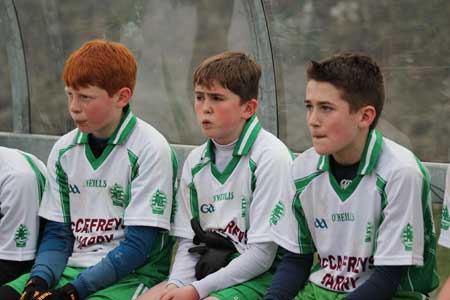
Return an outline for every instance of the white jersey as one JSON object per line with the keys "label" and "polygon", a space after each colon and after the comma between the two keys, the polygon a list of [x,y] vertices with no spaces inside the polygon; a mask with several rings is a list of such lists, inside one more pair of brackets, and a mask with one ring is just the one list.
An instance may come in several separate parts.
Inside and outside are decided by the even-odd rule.
{"label": "white jersey", "polygon": [[128,110],[124,115],[119,126],[110,138],[106,147],[100,157],[95,158],[88,143],[88,136],[76,129],[60,138],[53,147],[48,161],[49,183],[44,195],[40,211],[40,216],[53,221],[70,223],[75,237],[73,252],[68,262],[68,266],[79,267],[89,267],[100,261],[109,251],[117,246],[124,238],[124,226],[151,226],[169,230],[171,209],[173,194],[173,182],[174,168],[172,152],[168,143],[162,135],[150,125],[137,118]]}
{"label": "white jersey", "polygon": [[39,232],[39,220],[38,211],[45,185],[46,168],[44,164],[33,155],[14,149],[0,147],[0,259],[16,261],[25,261],[34,259],[36,251]]}
{"label": "white jersey", "polygon": [[326,289],[341,292],[351,292],[363,283],[373,272],[374,266],[404,265],[409,267],[406,276],[398,289],[426,293],[434,288],[437,282],[434,272],[436,239],[434,231],[429,193],[429,175],[423,166],[410,151],[388,139],[383,138],[379,132],[372,130],[369,134],[356,176],[351,183],[340,186],[330,171],[329,156],[321,156],[312,148],[303,153],[295,160],[292,171],[293,181],[291,185],[291,200],[278,203],[273,210],[271,221],[274,238],[277,243],[291,252],[304,254],[318,252],[320,262],[312,271],[309,280]]}
{"label": "white jersey", "polygon": [[450,248],[450,163],[447,170],[446,181],[446,183],[444,199],[442,211],[441,227],[441,231],[439,240],[439,244],[445,247]]}
{"label": "white jersey", "polygon": [[185,162],[177,197],[177,208],[172,229],[172,235],[192,239],[194,235],[190,225],[190,219],[195,218],[200,220],[201,227],[205,230],[218,232],[232,240],[238,250],[242,253],[246,248],[248,243],[271,242],[270,229],[267,221],[270,214],[270,210],[274,203],[282,198],[283,190],[282,183],[288,180],[288,173],[292,160],[290,153],[286,146],[273,135],[262,129],[256,116],[252,116],[247,122],[233,150],[233,157],[224,170],[220,173],[216,167],[212,140],[196,148],[190,153]]}

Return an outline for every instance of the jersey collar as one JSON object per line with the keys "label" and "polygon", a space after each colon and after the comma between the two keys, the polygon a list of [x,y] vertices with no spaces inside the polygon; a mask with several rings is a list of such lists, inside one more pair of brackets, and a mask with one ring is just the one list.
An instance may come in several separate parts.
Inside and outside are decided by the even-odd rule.
{"label": "jersey collar", "polygon": [[[374,129],[369,132],[368,137],[362,154],[357,173],[359,175],[366,175],[371,173],[374,168],[379,157],[381,151],[382,141],[382,137],[381,133]],[[317,166],[317,169],[323,171],[330,171],[330,159],[329,155],[320,155]]]}
{"label": "jersey collar", "polygon": [[[254,115],[249,119],[248,119],[245,125],[233,150],[233,156],[240,156],[247,155],[251,149],[262,127],[256,115]],[[213,143],[211,139],[208,139],[206,147],[206,150],[203,155],[202,160],[206,161],[208,158],[210,161],[214,161]]]}
{"label": "jersey collar", "polygon": [[[112,145],[122,144],[129,137],[135,126],[137,122],[136,116],[132,113],[130,108],[127,107],[118,126],[111,137],[108,140],[108,144],[114,144]],[[75,140],[75,144],[84,144],[88,143],[88,134],[81,132],[78,128]]]}

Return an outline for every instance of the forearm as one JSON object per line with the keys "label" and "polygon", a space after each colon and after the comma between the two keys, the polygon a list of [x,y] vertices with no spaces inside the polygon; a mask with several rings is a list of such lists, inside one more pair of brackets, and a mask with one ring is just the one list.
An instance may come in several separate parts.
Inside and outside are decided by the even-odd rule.
{"label": "forearm", "polygon": [[125,240],[121,242],[119,246],[110,251],[99,263],[81,273],[72,283],[77,291],[81,299],[97,291],[115,283],[146,262],[148,254],[153,245],[159,229],[153,227],[139,226],[130,226],[125,228]]}
{"label": "forearm", "polygon": [[178,238],[178,247],[173,266],[169,278],[168,283],[177,285],[179,287],[187,285],[195,281],[195,266],[198,261],[198,257],[189,253],[188,249],[195,246],[191,240],[184,238]]}
{"label": "forearm", "polygon": [[264,298],[267,300],[290,300],[294,298],[307,281],[309,276],[311,267],[313,262],[313,254],[297,254],[287,251],[278,266],[270,287]]}
{"label": "forearm", "polygon": [[199,281],[196,281],[192,283],[201,298],[205,297],[214,291],[220,290],[249,280],[267,271],[271,266],[276,255],[277,249],[277,245],[273,243],[260,243],[251,245],[251,247],[242,254],[231,261],[226,267],[222,268],[216,272],[211,274]]}
{"label": "forearm", "polygon": [[365,282],[359,287],[348,295],[344,300],[388,300],[392,298],[395,294],[398,288],[400,282],[407,268],[406,266],[376,266],[373,273],[366,282]]}
{"label": "forearm", "polygon": [[30,277],[37,276],[45,280],[50,288],[57,283],[67,263],[68,258],[71,254],[73,249],[74,237],[69,224],[51,221],[47,221],[45,226],[44,233],[35,261],[34,265],[31,272]]}

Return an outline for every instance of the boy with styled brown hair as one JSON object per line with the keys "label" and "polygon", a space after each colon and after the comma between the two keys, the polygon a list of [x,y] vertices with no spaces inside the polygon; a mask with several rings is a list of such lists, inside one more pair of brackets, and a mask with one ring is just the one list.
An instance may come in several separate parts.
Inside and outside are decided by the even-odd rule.
{"label": "boy with styled brown hair", "polygon": [[[369,56],[353,53],[341,53],[318,62],[311,62],[307,70],[307,83],[305,103],[308,124],[312,138],[313,147],[304,152],[294,161],[291,180],[286,187],[292,196],[283,200],[281,206],[286,207],[285,213],[278,214],[272,225],[274,240],[288,251],[281,261],[265,299],[293,299],[300,289],[297,299],[314,299],[318,300],[351,299],[377,300],[390,299],[422,299],[437,286],[435,251],[436,243],[429,193],[430,185],[428,172],[419,160],[407,149],[384,137],[374,128],[381,113],[384,101],[384,90],[383,77],[379,67]],[[319,257],[318,263],[311,269],[315,251]]]}
{"label": "boy with styled brown hair", "polygon": [[156,129],[133,115],[129,105],[136,80],[137,65],[133,54],[123,44],[94,39],[72,53],[66,63],[63,76],[70,114],[77,128],[60,138],[53,147],[47,164],[49,176],[39,215],[47,220],[44,236],[32,272],[0,288],[1,300],[64,300],[99,299],[121,300],[136,297],[146,289],[165,279],[168,274],[172,243],[168,235],[176,162],[167,141]]}
{"label": "boy with styled brown hair", "polygon": [[186,159],[177,196],[177,209],[171,231],[178,238],[179,246],[169,280],[154,288],[139,299],[175,299],[194,300],[201,299],[261,299],[270,283],[272,277],[270,270],[277,252],[277,246],[271,242],[268,222],[271,206],[282,197],[283,191],[281,183],[286,180],[292,159],[286,146],[274,136],[262,128],[256,116],[258,88],[261,74],[260,66],[242,52],[225,52],[207,59],[195,69],[193,82],[195,95],[194,106],[198,122],[204,134],[208,139],[206,143],[194,149]]}

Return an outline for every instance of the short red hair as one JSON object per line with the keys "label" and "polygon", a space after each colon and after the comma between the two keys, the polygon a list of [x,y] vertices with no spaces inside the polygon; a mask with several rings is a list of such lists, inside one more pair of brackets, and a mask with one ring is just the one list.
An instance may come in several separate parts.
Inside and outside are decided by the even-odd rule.
{"label": "short red hair", "polygon": [[137,66],[136,59],[129,49],[124,46],[123,44],[104,40],[93,40],[84,44],[70,55],[66,62],[62,76],[66,86],[78,89],[82,87],[95,86],[106,90],[111,98],[118,90],[124,87],[129,87],[133,92],[136,82]]}

